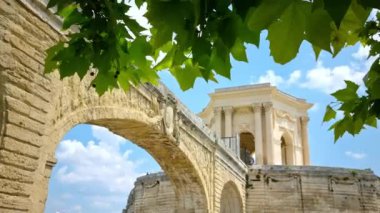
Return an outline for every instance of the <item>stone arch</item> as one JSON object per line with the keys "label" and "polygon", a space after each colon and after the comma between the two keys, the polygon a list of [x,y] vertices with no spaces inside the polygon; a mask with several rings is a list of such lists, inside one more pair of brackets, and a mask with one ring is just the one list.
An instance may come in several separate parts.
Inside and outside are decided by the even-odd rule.
{"label": "stone arch", "polygon": [[224,186],[222,190],[220,202],[220,212],[223,213],[242,213],[243,211],[243,205],[241,196],[237,187],[232,181],[228,181]]}
{"label": "stone arch", "polygon": [[[146,89],[142,88],[132,88],[126,93],[120,90],[109,92],[99,98],[95,92],[87,90],[79,80],[77,78],[64,80],[62,86],[58,86],[50,113],[51,117],[51,127],[47,134],[43,149],[43,156],[39,159],[45,170],[50,170],[55,161],[55,151],[63,135],[76,125],[82,123],[93,124],[105,127],[114,133],[127,139],[146,150],[158,163],[168,176],[174,186],[177,200],[175,208],[180,212],[207,212],[210,208],[209,200],[205,192],[207,192],[201,172],[195,162],[191,153],[180,137],[175,137],[173,127],[175,120],[173,113],[167,115],[166,111],[172,111],[175,106],[175,102],[165,101],[156,101],[160,99],[157,94],[151,93]],[[32,199],[38,200],[40,205],[32,208],[38,212],[42,212],[47,195],[47,191],[35,195]],[[44,175],[36,178],[40,180],[33,185],[35,191],[47,188],[49,176]]]}
{"label": "stone arch", "polygon": [[288,132],[284,132],[280,138],[281,154],[282,165],[294,165],[294,144],[293,139]]}
{"label": "stone arch", "polygon": [[255,159],[256,146],[255,145],[255,139],[254,134],[248,131],[243,131],[239,133],[240,151],[240,157],[242,161],[249,165],[253,164]]}

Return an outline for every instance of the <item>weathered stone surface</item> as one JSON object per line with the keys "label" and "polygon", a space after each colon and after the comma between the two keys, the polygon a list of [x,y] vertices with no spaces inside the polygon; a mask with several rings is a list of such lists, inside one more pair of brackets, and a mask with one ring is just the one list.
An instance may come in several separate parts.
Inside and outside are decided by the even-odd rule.
{"label": "weathered stone surface", "polygon": [[[221,143],[220,134],[215,135],[206,125],[201,118],[190,112],[163,84],[156,87],[145,85],[127,91],[113,90],[100,97],[90,85],[93,77],[88,74],[81,82],[77,75],[61,80],[57,72],[47,75],[43,73],[44,51],[56,41],[64,38],[61,31],[57,30],[57,20],[52,13],[44,8],[42,0],[1,0],[0,5],[0,212],[27,212],[38,213],[43,212],[48,190],[48,184],[52,168],[55,163],[55,151],[64,134],[77,124],[86,123],[104,126],[120,136],[127,138],[146,150],[155,158],[171,182],[164,180],[157,186],[150,185],[146,193],[154,195],[173,186],[173,191],[168,191],[158,200],[150,197],[148,203],[161,206],[158,211],[167,212],[169,208],[161,207],[175,205],[168,211],[181,212],[251,212],[269,208],[266,198],[256,197],[254,202],[250,193],[267,194],[271,188],[259,183],[257,192],[246,188],[246,174],[253,174],[240,159],[238,153],[239,145],[232,151]],[[317,182],[318,178],[302,174],[302,184],[310,189],[303,191],[304,209],[311,209],[315,203],[327,206],[322,211],[349,206],[354,211],[363,209],[371,211],[379,207],[378,183],[360,179],[361,201],[356,200],[357,193],[351,183],[341,186],[340,179],[331,179],[335,194],[329,193],[324,182]],[[292,113],[291,105],[271,104],[266,103],[259,106],[250,106],[249,111],[257,112],[252,119],[260,120],[261,113],[265,113],[265,121],[262,129],[256,128],[256,133],[266,130],[271,130],[271,122],[277,122],[276,128],[290,127],[287,140],[297,135],[302,135],[292,143],[294,158],[289,160],[289,164],[308,164],[307,141],[306,104],[301,114]],[[268,199],[284,198],[295,211],[299,210],[297,182],[283,185],[271,183],[274,191]],[[275,136],[271,158],[264,158],[269,153],[263,154],[263,163],[277,163],[281,161],[277,154],[281,152],[279,135]],[[137,202],[140,195],[136,189],[134,209],[141,210],[143,204]],[[222,107],[225,112],[233,122],[231,108]],[[313,192],[323,194],[319,200],[313,197]],[[266,131],[262,138],[271,136],[270,131]],[[289,196],[288,189],[297,192]],[[223,131],[231,133],[232,127]],[[329,201],[333,198],[337,199],[334,204]],[[281,201],[271,200],[279,205]],[[248,129],[243,124],[241,130]],[[273,170],[266,171],[272,175]],[[264,143],[263,152],[267,148]]]}
{"label": "weathered stone surface", "polygon": [[[379,179],[372,171],[364,170],[306,166],[302,167],[298,166],[252,166],[249,170],[247,178],[246,193],[246,212],[380,212],[380,207],[378,201],[380,192],[379,183]],[[124,209],[123,213],[149,212],[163,212],[159,209],[169,209],[174,212],[176,211],[176,201],[174,191],[174,187],[168,178],[164,173],[161,172],[139,177],[135,182],[135,186],[129,196],[126,208]],[[233,202],[225,201],[222,196],[220,205],[232,205],[226,208],[238,209]],[[217,188],[224,188],[223,185],[217,184]],[[162,203],[158,201],[164,200],[168,202]],[[214,182],[218,183],[217,178]],[[229,194],[233,194],[232,190]]]}

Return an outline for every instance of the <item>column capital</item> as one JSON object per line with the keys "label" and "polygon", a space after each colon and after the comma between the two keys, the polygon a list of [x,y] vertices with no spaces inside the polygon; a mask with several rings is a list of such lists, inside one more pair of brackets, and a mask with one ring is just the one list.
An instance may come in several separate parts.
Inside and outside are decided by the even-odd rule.
{"label": "column capital", "polygon": [[214,113],[216,114],[221,112],[222,111],[222,107],[214,107]]}
{"label": "column capital", "polygon": [[309,120],[309,117],[307,116],[301,116],[301,121],[303,124],[307,124]]}
{"label": "column capital", "polygon": [[263,104],[265,111],[268,111],[272,109],[273,105],[273,103],[269,102],[267,102]]}
{"label": "column capital", "polygon": [[258,103],[252,105],[252,107],[254,112],[260,112],[262,108],[262,104],[256,104]]}
{"label": "column capital", "polygon": [[231,106],[224,106],[223,109],[224,112],[227,113],[232,113],[233,111],[233,107]]}

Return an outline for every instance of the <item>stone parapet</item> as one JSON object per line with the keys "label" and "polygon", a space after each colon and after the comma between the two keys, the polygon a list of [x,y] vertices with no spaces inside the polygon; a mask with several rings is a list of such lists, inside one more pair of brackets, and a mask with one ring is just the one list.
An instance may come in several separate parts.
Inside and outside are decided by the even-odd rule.
{"label": "stone parapet", "polygon": [[[249,168],[246,184],[246,212],[283,212],[285,208],[287,212],[379,212],[380,208],[379,204],[380,200],[380,179],[369,169],[364,170],[341,168],[310,166],[270,166],[254,165]],[[174,187],[164,173],[160,172],[140,177],[135,181],[135,187],[132,192],[134,195],[134,200],[127,205],[128,213],[137,212],[145,212],[150,209],[158,209],[160,204],[154,204],[151,198],[162,199],[163,195],[168,200],[175,200]],[[143,190],[142,185],[146,187],[156,183],[158,180],[160,185],[165,185],[165,188],[162,187],[155,191],[144,191],[144,197],[136,197],[136,195],[141,195]],[[169,212],[176,212],[176,203],[166,203],[165,208]],[[131,207],[138,203],[145,205],[140,205],[139,210],[132,211]],[[223,188],[222,184],[219,188]]]}

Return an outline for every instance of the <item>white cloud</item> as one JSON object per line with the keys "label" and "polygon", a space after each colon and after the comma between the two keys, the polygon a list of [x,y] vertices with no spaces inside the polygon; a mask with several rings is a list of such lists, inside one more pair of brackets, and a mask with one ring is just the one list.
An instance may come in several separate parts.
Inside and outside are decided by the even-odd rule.
{"label": "white cloud", "polygon": [[288,81],[287,79],[287,84],[294,84],[298,82],[301,77],[301,72],[300,70],[297,70],[293,71],[290,75]]}
{"label": "white cloud", "polygon": [[306,81],[300,84],[301,87],[315,90],[319,90],[329,94],[337,90],[344,88],[345,84],[344,80],[349,80],[361,85],[363,84],[362,79],[366,72],[356,71],[352,67],[344,65],[345,66],[339,66],[331,68],[324,67],[322,63],[318,63],[316,67],[308,71],[306,75]]}
{"label": "white cloud", "polygon": [[353,57],[358,60],[364,60],[368,58],[369,54],[370,48],[369,46],[365,46],[365,47],[361,45],[360,45],[357,51],[352,54]]}
{"label": "white cloud", "polygon": [[276,86],[284,82],[284,80],[281,76],[277,75],[276,74],[273,70],[268,70],[265,75],[260,76],[258,82],[256,83],[270,83],[272,85]]}
{"label": "white cloud", "polygon": [[352,54],[352,57],[357,60],[354,62],[353,63],[354,66],[361,67],[367,71],[369,70],[374,61],[375,61],[376,57],[369,57],[370,47],[368,46],[364,46],[360,45],[357,51]]}
{"label": "white cloud", "polygon": [[276,74],[275,71],[271,70],[269,70],[263,75],[259,76],[259,78],[257,82],[251,81],[251,83],[269,83],[274,86],[278,86],[282,84],[291,85],[297,83],[301,77],[301,75],[302,75],[300,70],[296,70],[291,73],[288,78],[289,79],[285,79],[281,76]]}
{"label": "white cloud", "polygon": [[[323,62],[319,61],[316,66],[305,73],[305,77],[302,76],[302,72],[298,70],[293,71],[287,78],[283,76],[276,74],[276,72],[272,70],[268,70],[264,75],[259,76],[257,82],[253,76],[251,76],[251,84],[256,83],[269,83],[275,86],[283,85],[290,86],[296,86],[313,90],[317,90],[329,94],[345,87],[345,80],[350,80],[361,86],[358,93],[364,92],[363,87],[363,78],[374,61],[374,57],[368,58],[370,49],[369,47],[366,47],[359,45],[357,51],[351,55],[353,59],[349,65],[344,65],[332,67],[327,67],[323,65]],[[316,111],[318,106],[315,106]]]}
{"label": "white cloud", "polygon": [[140,163],[129,159],[130,149],[122,153],[119,146],[126,141],[124,139],[101,127],[93,126],[92,131],[94,137],[100,141],[98,142],[90,141],[85,145],[79,141],[73,140],[68,140],[62,141],[57,151],[56,155],[61,165],[57,173],[58,178],[62,183],[71,184],[78,184],[82,187],[90,189],[94,186],[103,188],[109,192],[120,193],[126,193],[130,191],[136,178],[141,175],[136,170]]}
{"label": "white cloud", "polygon": [[127,197],[115,196],[103,196],[95,195],[97,196],[92,196],[88,197],[88,201],[90,202],[93,207],[104,209],[109,209],[117,203],[124,203],[123,208],[127,203],[126,204]]}
{"label": "white cloud", "polygon": [[366,157],[366,154],[364,153],[356,153],[351,151],[347,151],[346,150],[345,155],[354,159],[358,160],[362,159]]}
{"label": "white cloud", "polygon": [[67,207],[63,209],[56,211],[56,213],[82,213],[83,211],[83,209],[81,205],[75,205],[71,207]]}

